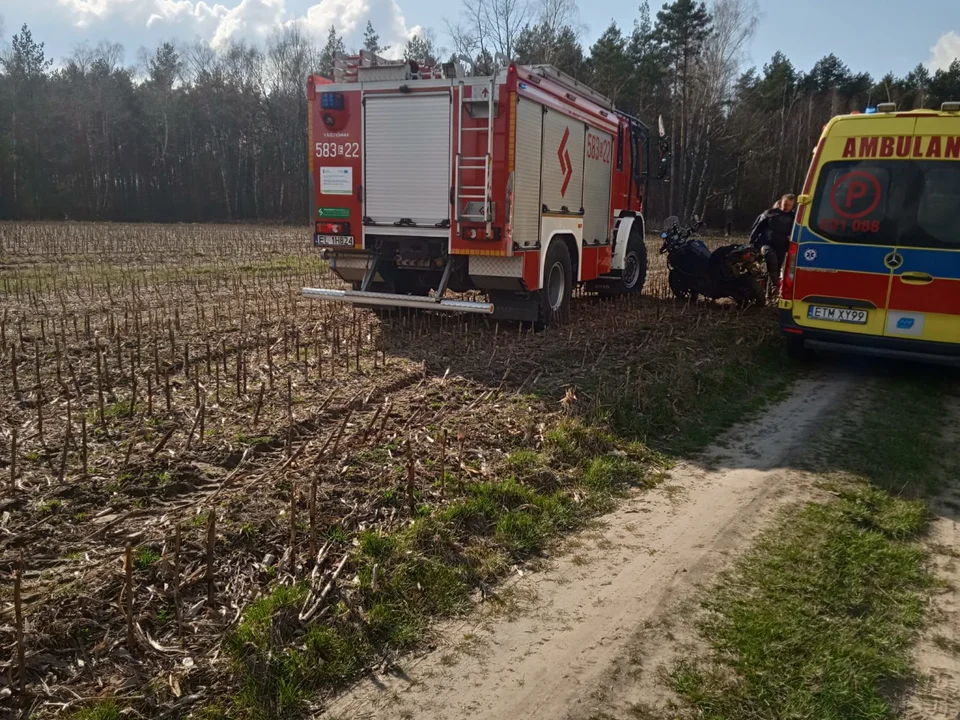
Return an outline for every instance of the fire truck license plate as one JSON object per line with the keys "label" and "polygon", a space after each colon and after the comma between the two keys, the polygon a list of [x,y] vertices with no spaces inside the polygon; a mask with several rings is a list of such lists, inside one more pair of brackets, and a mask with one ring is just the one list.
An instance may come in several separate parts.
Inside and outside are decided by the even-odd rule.
{"label": "fire truck license plate", "polygon": [[322,235],[316,234],[314,240],[315,246],[327,245],[340,246],[354,246],[354,236],[336,235]]}
{"label": "fire truck license plate", "polygon": [[817,320],[826,321],[855,324],[867,324],[868,312],[865,310],[847,309],[812,305],[808,309],[808,318]]}

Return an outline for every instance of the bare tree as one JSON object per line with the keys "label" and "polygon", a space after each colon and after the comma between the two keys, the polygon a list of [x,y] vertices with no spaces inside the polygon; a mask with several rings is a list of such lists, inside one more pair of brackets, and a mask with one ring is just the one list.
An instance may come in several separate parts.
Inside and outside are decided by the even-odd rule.
{"label": "bare tree", "polygon": [[85,41],[75,46],[70,60],[82,74],[86,74],[89,70],[96,58],[96,52],[90,47],[88,42]]}
{"label": "bare tree", "polygon": [[96,48],[93,52],[94,60],[99,61],[107,72],[111,73],[118,69],[124,57],[124,49],[122,45],[118,43],[113,43],[103,40],[98,43]]}
{"label": "bare tree", "polygon": [[9,41],[7,38],[5,30],[4,19],[2,15],[0,15],[0,64],[8,56],[10,49]]}
{"label": "bare tree", "polygon": [[706,39],[702,48],[695,78],[691,118],[695,128],[691,150],[690,181],[682,190],[684,195],[682,209],[685,217],[703,213],[710,187],[712,170],[710,166],[712,145],[726,133],[727,107],[733,96],[734,83],[744,58],[747,46],[755,31],[758,21],[758,10],[755,0],[715,0],[711,8],[712,31]]}
{"label": "bare tree", "polygon": [[481,42],[482,36],[478,29],[478,24],[463,15],[455,21],[445,20],[445,25],[453,46],[452,51],[455,56],[466,56],[472,60],[478,54],[482,52]]}
{"label": "bare tree", "polygon": [[532,17],[532,8],[528,0],[465,0],[462,13],[462,38],[473,37],[475,41],[477,51],[482,54],[488,53],[502,56],[508,60],[513,60],[515,53],[517,40],[521,32]]}
{"label": "bare tree", "polygon": [[579,11],[575,0],[540,0],[536,9],[536,19],[539,24],[555,33],[564,27],[570,27],[580,30],[579,23]]}

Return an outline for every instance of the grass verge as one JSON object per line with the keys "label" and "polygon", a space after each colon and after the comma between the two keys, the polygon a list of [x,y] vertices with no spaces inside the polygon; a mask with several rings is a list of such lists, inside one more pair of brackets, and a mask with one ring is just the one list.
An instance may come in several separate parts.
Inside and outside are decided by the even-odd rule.
{"label": "grass verge", "polygon": [[913,678],[910,647],[923,622],[928,592],[934,581],[927,567],[926,554],[918,539],[929,521],[924,497],[935,489],[942,452],[941,431],[946,381],[935,378],[882,381],[864,411],[860,424],[846,423],[830,453],[825,484],[838,499],[790,509],[707,595],[701,631],[714,650],[708,660],[680,662],[669,675],[669,682],[693,716],[710,720],[742,718],[889,718],[899,689]]}
{"label": "grass verge", "polygon": [[[620,393],[607,411],[607,421],[618,433],[641,440],[660,451],[673,456],[686,456],[703,450],[724,430],[770,403],[782,398],[799,373],[798,364],[786,362],[780,336],[761,337],[759,342],[745,347],[729,348],[730,336],[723,328],[704,333],[693,357],[689,354],[671,358],[667,362],[687,365],[685,371],[653,372],[650,382],[644,382],[639,393]],[[712,355],[731,358],[724,362],[707,362]]]}

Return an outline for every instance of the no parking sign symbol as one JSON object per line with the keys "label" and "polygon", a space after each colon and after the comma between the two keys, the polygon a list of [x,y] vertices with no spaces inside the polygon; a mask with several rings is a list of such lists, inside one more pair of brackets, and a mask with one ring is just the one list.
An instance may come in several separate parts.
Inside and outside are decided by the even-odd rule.
{"label": "no parking sign symbol", "polygon": [[832,187],[830,194],[830,200],[832,208],[837,215],[848,220],[858,220],[866,217],[875,211],[880,202],[882,192],[879,180],[871,173],[861,170],[853,170],[839,177]]}

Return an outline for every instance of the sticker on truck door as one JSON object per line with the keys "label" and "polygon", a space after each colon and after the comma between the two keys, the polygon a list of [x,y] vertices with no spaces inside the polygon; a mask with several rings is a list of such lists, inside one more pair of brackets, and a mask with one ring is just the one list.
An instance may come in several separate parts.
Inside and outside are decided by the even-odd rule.
{"label": "sticker on truck door", "polygon": [[320,194],[345,195],[353,194],[352,167],[320,167]]}

